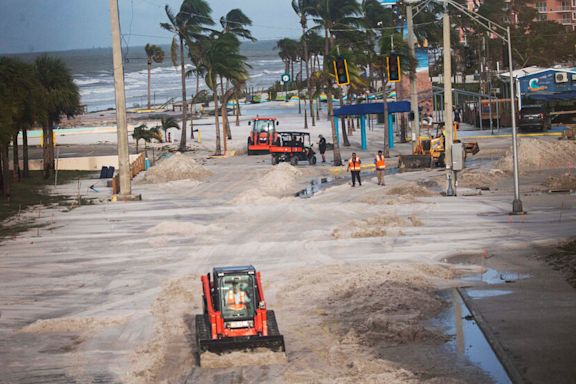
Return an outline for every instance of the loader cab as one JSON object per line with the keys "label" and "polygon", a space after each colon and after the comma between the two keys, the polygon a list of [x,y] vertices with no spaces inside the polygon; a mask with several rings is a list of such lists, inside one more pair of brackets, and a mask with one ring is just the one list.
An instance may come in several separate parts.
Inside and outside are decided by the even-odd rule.
{"label": "loader cab", "polygon": [[214,284],[213,296],[213,300],[216,310],[220,311],[225,322],[231,321],[235,322],[242,321],[249,321],[253,319],[260,300],[257,294],[255,274],[256,272],[253,266],[245,266],[241,267],[224,267],[214,268],[213,273]]}

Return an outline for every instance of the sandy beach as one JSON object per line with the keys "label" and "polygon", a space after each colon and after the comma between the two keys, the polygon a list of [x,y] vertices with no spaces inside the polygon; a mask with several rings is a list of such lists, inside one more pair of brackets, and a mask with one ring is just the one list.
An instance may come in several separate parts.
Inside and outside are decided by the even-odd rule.
{"label": "sandy beach", "polygon": [[[575,234],[576,198],[573,193],[548,193],[554,180],[570,183],[576,151],[573,142],[559,142],[556,137],[522,139],[520,157],[522,167],[521,190],[527,216],[510,216],[513,183],[509,171],[509,139],[481,139],[481,153],[468,160],[457,198],[442,197],[446,174],[440,169],[395,173],[397,154],[410,152],[410,143],[397,143],[387,164],[391,170],[384,187],[378,186],[371,170],[364,170],[362,187],[351,189],[345,169],[327,164],[271,165],[269,156],[244,156],[249,120],[254,115],[277,115],[280,130],[303,130],[303,118],[294,102],[244,106],[239,128],[231,118],[233,138],[228,147],[237,156],[215,157],[213,117],[194,120],[202,140],[190,143],[190,152],[167,158],[134,180],[133,192],[142,195],[142,202],[109,203],[110,191],[103,181],[91,179],[53,188],[52,193],[75,195],[78,190],[95,204],[70,209],[66,207],[38,208],[21,214],[16,220],[30,220],[45,225],[5,240],[0,249],[0,383],[419,383],[475,383],[508,382],[458,348],[458,335],[439,319],[454,305],[450,298],[455,287],[472,287],[486,292],[505,288],[512,293],[477,298],[489,320],[493,307],[526,295],[531,284],[541,283],[574,304],[576,294],[560,274],[538,259]],[[279,361],[265,353],[231,355],[217,359],[212,368],[198,366],[194,333],[194,315],[202,312],[200,276],[216,266],[253,264],[262,273],[268,307],[275,310],[280,330],[286,341],[286,358]],[[563,307],[563,327],[539,327],[538,338],[531,341],[558,358],[551,364],[557,383],[566,382],[576,373],[567,360],[576,345],[576,337],[566,324],[576,317],[576,307]],[[524,380],[540,383],[546,377],[535,356],[513,342],[510,331],[502,328],[501,341]],[[105,127],[70,135],[60,130],[57,141],[63,148],[111,146],[116,136]],[[342,148],[345,159],[354,151],[369,165],[382,142],[382,125],[368,131],[368,151],[361,151],[359,130],[350,135],[351,147]],[[471,281],[466,276],[481,274],[495,265],[511,273],[527,273],[533,277],[512,284]],[[320,133],[332,141],[324,106],[316,126],[308,128],[314,143]],[[310,199],[294,196],[318,178],[330,178]],[[488,323],[497,332],[505,319]],[[449,262],[455,257],[471,259],[466,263]],[[545,338],[556,341],[555,347],[539,342]],[[540,297],[552,294],[542,287]],[[97,193],[87,188],[96,184]]]}

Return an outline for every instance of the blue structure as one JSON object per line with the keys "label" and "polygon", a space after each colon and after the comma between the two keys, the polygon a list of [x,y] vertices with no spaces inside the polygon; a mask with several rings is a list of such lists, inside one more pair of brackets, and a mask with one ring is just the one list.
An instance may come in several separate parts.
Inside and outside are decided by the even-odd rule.
{"label": "blue structure", "polygon": [[571,70],[563,69],[545,69],[534,72],[521,76],[517,76],[517,81],[523,105],[526,99],[541,101],[545,102],[549,101],[576,100],[576,72]]}
{"label": "blue structure", "polygon": [[[366,114],[384,114],[384,103],[380,102],[381,103],[372,103],[348,105],[342,107],[334,110],[334,122],[336,130],[336,138],[339,143],[339,123],[338,118],[342,116],[360,116],[361,134],[361,140],[362,150],[367,150],[366,129]],[[393,115],[395,113],[403,113],[411,111],[411,106],[409,101],[399,101],[397,102],[388,102],[388,120],[388,136],[389,148],[394,148],[393,135],[393,124],[394,120]]]}

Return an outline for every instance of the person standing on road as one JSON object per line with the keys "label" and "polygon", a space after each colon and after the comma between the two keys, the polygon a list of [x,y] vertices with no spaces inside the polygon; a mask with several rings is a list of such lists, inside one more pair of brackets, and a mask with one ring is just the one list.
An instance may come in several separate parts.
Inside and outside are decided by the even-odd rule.
{"label": "person standing on road", "polygon": [[321,154],[322,158],[322,163],[324,163],[326,162],[325,158],[326,146],[326,139],[322,136],[324,135],[319,135],[319,144],[318,142],[319,148],[319,153]]}
{"label": "person standing on road", "polygon": [[356,155],[356,153],[352,153],[352,156],[348,163],[347,171],[351,171],[352,181],[352,187],[355,187],[355,184],[356,178],[360,187],[361,185],[360,173],[361,169],[361,161]]}
{"label": "person standing on road", "polygon": [[378,183],[378,185],[385,185],[384,179],[385,171],[386,165],[385,167],[385,162],[383,154],[384,153],[380,150],[376,156],[374,161]]}

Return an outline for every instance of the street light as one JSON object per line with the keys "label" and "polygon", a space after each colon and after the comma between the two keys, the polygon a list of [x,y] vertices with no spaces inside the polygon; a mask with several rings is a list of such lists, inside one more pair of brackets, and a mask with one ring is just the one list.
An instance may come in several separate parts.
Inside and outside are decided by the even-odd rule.
{"label": "street light", "polygon": [[[510,27],[504,27],[481,15],[476,13],[471,13],[465,6],[458,3],[453,0],[434,0],[444,4],[444,9],[445,13],[444,20],[444,34],[446,35],[446,25],[448,20],[447,13],[448,4],[452,6],[464,14],[502,40],[507,43],[508,48],[509,66],[511,107],[513,150],[514,197],[511,214],[517,215],[524,214],[522,203],[519,193],[519,179],[517,141],[517,132],[515,106],[513,65]],[[450,64],[449,51],[447,55],[446,50],[450,51],[449,35],[444,37],[445,42],[444,65],[446,70],[447,58]],[[445,99],[449,99],[451,105],[451,99],[448,95],[449,93],[451,97],[451,86],[447,87],[449,81],[445,75]],[[446,106],[444,111],[445,121],[452,121],[451,108],[448,112]],[[446,124],[448,135],[446,142],[451,145],[452,144],[447,142],[451,139],[452,127]],[[417,3],[423,0],[404,0],[408,5]],[[448,144],[446,150],[447,160],[451,158],[451,154],[448,153]],[[445,106],[450,103],[445,102]],[[447,115],[450,118],[446,119]]]}

